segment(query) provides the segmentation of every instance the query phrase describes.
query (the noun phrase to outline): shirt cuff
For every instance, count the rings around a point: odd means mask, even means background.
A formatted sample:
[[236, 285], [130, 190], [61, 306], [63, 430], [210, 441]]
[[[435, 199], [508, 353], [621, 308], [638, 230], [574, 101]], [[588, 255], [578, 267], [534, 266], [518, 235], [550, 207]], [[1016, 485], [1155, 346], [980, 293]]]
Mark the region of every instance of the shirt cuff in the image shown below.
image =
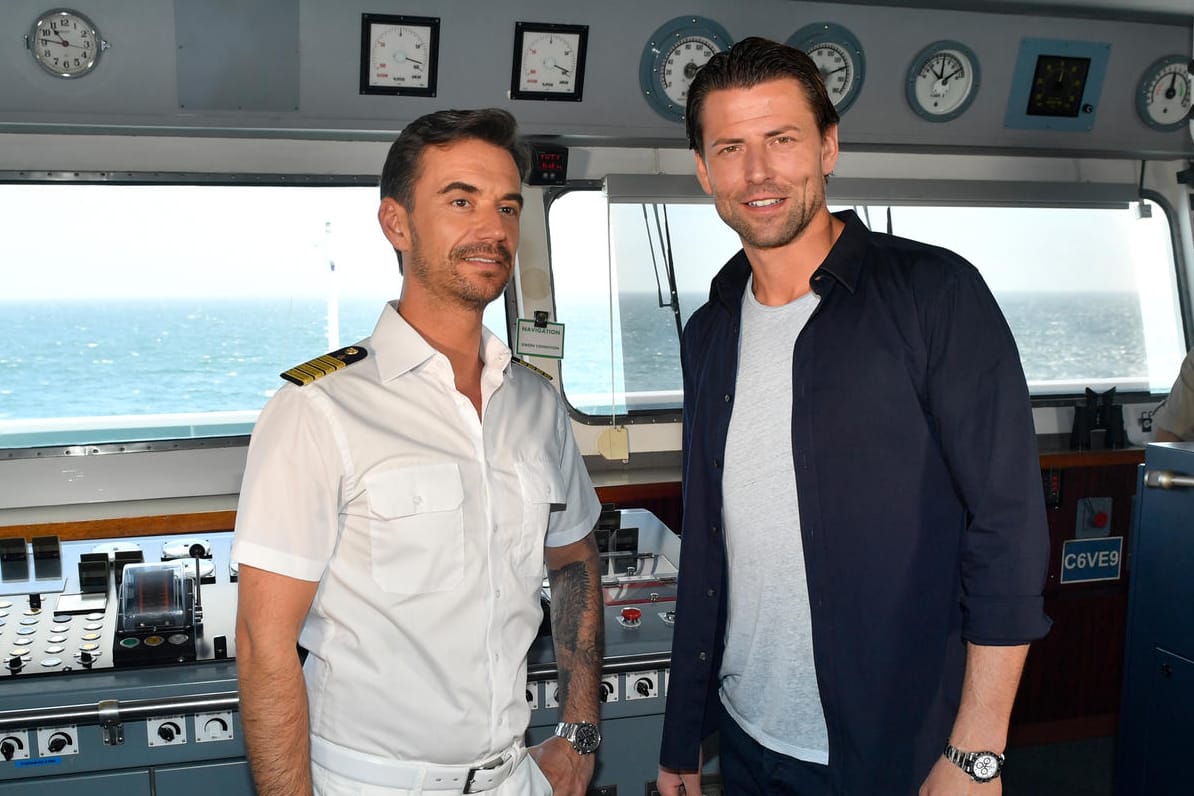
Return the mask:
[[1044, 613], [1042, 595], [1026, 596], [969, 596], [964, 599], [965, 618], [962, 633], [964, 640], [980, 645], [993, 646], [1012, 646], [1026, 644], [1046, 635], [1051, 625], [1051, 619]]

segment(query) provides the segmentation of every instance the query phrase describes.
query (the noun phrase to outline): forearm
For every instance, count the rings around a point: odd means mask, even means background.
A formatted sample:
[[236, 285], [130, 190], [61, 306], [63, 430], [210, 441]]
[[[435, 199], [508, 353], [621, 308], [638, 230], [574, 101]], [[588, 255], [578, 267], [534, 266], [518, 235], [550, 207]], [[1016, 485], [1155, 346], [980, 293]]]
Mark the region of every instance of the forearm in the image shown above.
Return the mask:
[[1029, 645], [1011, 646], [987, 646], [967, 643], [967, 659], [960, 705], [949, 740], [956, 747], [965, 751], [992, 751], [1001, 753], [1006, 745], [1009, 720]]
[[281, 654], [270, 657], [256, 653], [238, 654], [238, 663], [241, 716], [247, 752], [258, 796], [292, 796], [312, 793], [310, 766], [308, 709], [305, 686], [297, 654], [292, 648], [289, 655]]
[[572, 722], [599, 722], [599, 693], [604, 644], [604, 630], [597, 550], [590, 536], [585, 557], [549, 569], [548, 577], [551, 588], [551, 620], [553, 640], [559, 673], [558, 677], [560, 714], [562, 720]]

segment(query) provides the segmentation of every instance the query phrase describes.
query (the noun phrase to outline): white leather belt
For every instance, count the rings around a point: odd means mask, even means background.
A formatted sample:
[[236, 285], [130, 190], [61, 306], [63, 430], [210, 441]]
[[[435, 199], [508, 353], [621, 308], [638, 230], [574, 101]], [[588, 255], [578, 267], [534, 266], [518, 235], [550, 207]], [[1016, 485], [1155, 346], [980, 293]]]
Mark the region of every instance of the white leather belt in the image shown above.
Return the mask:
[[361, 753], [313, 736], [309, 744], [312, 761], [337, 774], [353, 780], [382, 787], [430, 791], [455, 791], [468, 794], [487, 791], [500, 785], [524, 759], [527, 750], [520, 740], [493, 758], [477, 763], [456, 766], [391, 760]]

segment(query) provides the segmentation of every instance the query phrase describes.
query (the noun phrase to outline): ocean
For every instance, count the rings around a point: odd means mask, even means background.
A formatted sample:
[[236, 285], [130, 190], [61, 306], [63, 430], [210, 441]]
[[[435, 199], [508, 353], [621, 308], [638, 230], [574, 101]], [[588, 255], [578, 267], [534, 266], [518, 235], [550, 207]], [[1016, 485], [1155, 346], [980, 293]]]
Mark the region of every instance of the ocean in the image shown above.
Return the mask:
[[[0, 433], [5, 420], [257, 410], [280, 385], [279, 372], [328, 350], [326, 303], [322, 299], [296, 300], [194, 298], [185, 299], [0, 303]], [[1147, 376], [1147, 362], [1139, 300], [1131, 293], [1043, 293], [1000, 295], [1000, 303], [1016, 337], [1029, 381], [1080, 380]], [[614, 383], [630, 392], [679, 391], [681, 379], [675, 321], [670, 308], [660, 308], [654, 294], [622, 295], [617, 314], [621, 332], [613, 341], [615, 360], [622, 363]], [[563, 390], [583, 410], [608, 411], [611, 390], [609, 308], [586, 300], [560, 298], [560, 320], [566, 327]], [[380, 299], [343, 300], [339, 307], [340, 344], [346, 345], [370, 334], [382, 306]], [[696, 293], [679, 298], [684, 320], [705, 298]]]

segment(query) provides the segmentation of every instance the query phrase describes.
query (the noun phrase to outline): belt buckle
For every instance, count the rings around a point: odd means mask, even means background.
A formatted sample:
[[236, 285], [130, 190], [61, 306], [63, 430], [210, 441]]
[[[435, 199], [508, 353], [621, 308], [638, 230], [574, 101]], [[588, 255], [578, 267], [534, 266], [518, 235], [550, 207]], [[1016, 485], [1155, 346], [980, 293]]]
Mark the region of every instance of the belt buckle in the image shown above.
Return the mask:
[[507, 757], [499, 755], [491, 760], [473, 767], [467, 772], [463, 793], [468, 794], [479, 792], [473, 790], [474, 780], [478, 772], [492, 771], [497, 769], [504, 765], [508, 761]]

